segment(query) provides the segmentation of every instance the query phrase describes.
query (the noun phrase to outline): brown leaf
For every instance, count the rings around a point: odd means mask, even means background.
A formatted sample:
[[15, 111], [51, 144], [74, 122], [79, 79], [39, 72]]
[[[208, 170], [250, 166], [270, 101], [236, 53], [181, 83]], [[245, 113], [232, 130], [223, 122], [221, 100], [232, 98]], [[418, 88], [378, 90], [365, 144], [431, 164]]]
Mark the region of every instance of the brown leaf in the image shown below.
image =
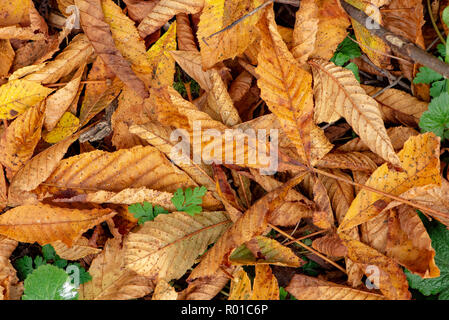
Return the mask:
[[82, 209], [57, 207], [44, 204], [38, 204], [34, 205], [23, 205], [9, 210], [4, 214], [0, 216], [0, 233], [10, 238], [18, 241], [31, 243], [36, 242], [43, 245], [59, 240], [70, 246], [87, 230], [114, 216], [116, 213], [109, 209]]
[[310, 277], [304, 275], [296, 274], [292, 279], [286, 289], [290, 293], [299, 300], [383, 300], [386, 298], [377, 294], [358, 290], [348, 287]]
[[184, 13], [180, 13], [176, 15], [177, 27], [177, 33], [178, 49], [184, 51], [198, 51], [197, 46], [195, 40], [195, 36], [192, 29], [190, 22], [189, 15]]
[[312, 245], [313, 248], [326, 255], [334, 258], [345, 257], [347, 253], [347, 250], [342, 241], [335, 232], [330, 234], [326, 235], [317, 239], [313, 240]]
[[68, 247], [65, 243], [59, 240], [51, 243], [56, 253], [60, 258], [68, 260], [78, 260], [83, 258], [89, 255], [97, 254], [101, 252], [101, 249], [95, 248], [89, 245], [89, 240], [84, 237], [80, 237], [73, 245], [72, 247]]
[[317, 1], [313, 0], [303, 0], [301, 4], [300, 8], [297, 12], [293, 34], [294, 46], [292, 50], [293, 55], [300, 65], [304, 65], [315, 49], [315, 44], [317, 40], [317, 36], [319, 24], [318, 8]]
[[102, 59], [105, 63], [117, 76], [124, 83], [138, 93], [141, 97], [146, 98], [149, 96], [148, 92], [143, 82], [136, 75], [128, 63], [115, 45], [112, 35], [110, 27], [105, 21], [105, 19], [100, 0], [75, 0], [75, 4], [79, 8], [81, 25], [87, 36], [95, 51]]

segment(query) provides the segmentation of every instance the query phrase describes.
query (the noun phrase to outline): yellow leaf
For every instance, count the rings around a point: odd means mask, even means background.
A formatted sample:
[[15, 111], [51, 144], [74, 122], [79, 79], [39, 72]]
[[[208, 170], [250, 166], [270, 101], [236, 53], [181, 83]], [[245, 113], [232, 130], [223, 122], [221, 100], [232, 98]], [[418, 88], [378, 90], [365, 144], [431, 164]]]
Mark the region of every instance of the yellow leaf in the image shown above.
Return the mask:
[[[400, 172], [393, 169], [389, 169], [388, 165], [384, 164], [375, 171], [364, 185], [398, 196], [413, 187], [424, 186], [430, 184], [441, 184], [439, 155], [440, 139], [432, 133], [428, 133], [412, 137], [406, 142], [402, 151], [398, 155], [404, 172]], [[359, 193], [353, 202], [339, 228], [339, 231], [351, 228], [369, 220], [378, 215], [385, 206], [381, 204], [388, 204], [391, 199], [376, 193], [363, 189]]]
[[273, 239], [261, 236], [256, 236], [248, 242], [234, 250], [229, 257], [230, 263], [237, 265], [248, 265], [271, 264], [282, 266], [298, 267], [302, 264], [300, 260], [291, 249], [282, 245], [277, 241]]
[[247, 274], [243, 268], [239, 268], [235, 273], [230, 285], [230, 291], [229, 295], [228, 300], [250, 300], [252, 293], [251, 282]]
[[0, 78], [7, 76], [12, 65], [15, 56], [15, 52], [12, 47], [9, 40], [5, 39], [0, 39]]
[[136, 272], [141, 275], [144, 275], [153, 279], [163, 279], [170, 280], [180, 278], [194, 263], [196, 258], [206, 250], [208, 245], [216, 241], [229, 226], [231, 222], [224, 212], [217, 211], [215, 212], [204, 212], [191, 216], [184, 212], [176, 212], [169, 214], [160, 214], [152, 221], [147, 222], [136, 232], [128, 234], [124, 241], [125, 259], [125, 263], [127, 268]]
[[79, 127], [79, 119], [70, 112], [65, 112], [56, 125], [54, 129], [48, 132], [43, 135], [43, 139], [47, 142], [52, 144], [57, 143], [62, 140], [69, 136], [75, 132], [76, 132]]
[[145, 42], [139, 35], [135, 23], [122, 12], [122, 9], [111, 0], [102, 0], [101, 3], [105, 21], [110, 27], [112, 35], [115, 45], [125, 59], [131, 63], [131, 67], [138, 76], [148, 74], [151, 72], [151, 68], [148, 57], [146, 53]]
[[276, 277], [272, 273], [270, 266], [266, 265], [256, 265], [255, 269], [256, 273], [253, 286], [253, 292], [250, 300], [279, 300], [279, 286]]
[[42, 86], [34, 82], [26, 80], [12, 80], [1, 86], [0, 87], [0, 119], [5, 119], [9, 120], [14, 118], [21, 114], [29, 108], [45, 99], [53, 90]]
[[313, 60], [310, 62], [314, 75], [314, 91], [316, 103], [316, 109], [321, 111], [325, 116], [321, 119], [315, 119], [315, 121], [333, 122], [341, 116], [346, 119], [353, 129], [370, 148], [373, 152], [377, 154], [394, 165], [400, 167], [400, 162], [394, 150], [385, 128], [377, 102], [365, 93], [351, 71], [337, 66], [331, 62], [320, 60]]
[[141, 37], [144, 38], [149, 35], [156, 31], [166, 23], [174, 16], [179, 13], [194, 14], [199, 13], [202, 9], [204, 4], [204, 0], [159, 0], [157, 3], [140, 23], [138, 27], [139, 32]]
[[85, 232], [89, 229], [102, 222], [113, 217], [117, 213], [109, 209], [83, 209], [67, 208], [52, 206], [45, 204], [37, 204], [35, 205], [23, 205], [9, 210], [4, 214], [0, 216], [0, 233], [10, 238], [18, 241], [32, 243], [37, 242], [43, 245], [59, 240], [70, 246]]
[[170, 54], [170, 51], [176, 50], [176, 33], [177, 25], [175, 21], [170, 27], [165, 34], [160, 37], [156, 43], [148, 50], [148, 58], [150, 62], [150, 83], [151, 87], [155, 87], [172, 86], [175, 73], [175, 61]]
[[29, 23], [29, 14], [32, 3], [31, 0], [17, 0], [13, 1], [7, 0], [0, 0], [0, 26], [6, 26], [10, 25], [21, 24], [21, 23], [25, 24]]
[[217, 63], [226, 59], [232, 58], [244, 52], [249, 45], [255, 40], [257, 33], [256, 24], [261, 17], [264, 11], [260, 10], [252, 15], [246, 18], [239, 23], [218, 34], [214, 35], [217, 32], [227, 27], [237, 20], [263, 3], [261, 0], [205, 0], [205, 6], [203, 9], [198, 26], [197, 36], [200, 44], [203, 66], [205, 69], [209, 69]]

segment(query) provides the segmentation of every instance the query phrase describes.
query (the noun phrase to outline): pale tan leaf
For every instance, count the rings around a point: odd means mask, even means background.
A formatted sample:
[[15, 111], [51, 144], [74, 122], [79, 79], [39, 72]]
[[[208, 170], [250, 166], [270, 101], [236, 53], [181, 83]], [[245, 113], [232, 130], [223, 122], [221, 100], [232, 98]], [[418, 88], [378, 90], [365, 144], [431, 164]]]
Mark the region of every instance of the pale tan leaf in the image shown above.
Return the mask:
[[337, 66], [331, 62], [327, 62], [322, 60], [314, 60], [310, 63], [314, 74], [314, 90], [316, 102], [316, 108], [324, 110], [331, 110], [346, 119], [353, 129], [370, 148], [374, 152], [397, 167], [401, 166], [399, 159], [394, 151], [393, 147], [386, 131], [377, 102], [365, 93], [351, 71]]
[[166, 23], [174, 16], [179, 13], [194, 14], [200, 12], [202, 9], [204, 4], [204, 0], [159, 0], [156, 4], [141, 22], [138, 26], [138, 30], [142, 39], [156, 31]]
[[299, 300], [385, 300], [385, 297], [380, 295], [355, 289], [348, 287], [310, 277], [304, 275], [296, 274], [292, 279], [286, 289], [290, 293]]
[[78, 260], [83, 258], [89, 255], [97, 254], [101, 252], [102, 250], [98, 248], [93, 247], [88, 244], [89, 240], [85, 237], [81, 237], [72, 245], [74, 246], [69, 247], [63, 242], [59, 240], [51, 243], [57, 254], [60, 258], [68, 260]]
[[164, 279], [168, 280], [180, 278], [194, 263], [196, 258], [205, 251], [208, 245], [216, 241], [220, 236], [230, 225], [230, 221], [224, 212], [204, 212], [191, 216], [184, 212], [176, 212], [169, 214], [163, 214], [159, 215], [152, 221], [146, 223], [135, 232], [128, 234], [124, 242], [125, 254], [125, 261], [127, 268], [145, 276], [155, 279]]
[[152, 298], [152, 300], [177, 300], [178, 295], [174, 288], [166, 281], [162, 279], [161, 279], [156, 284]]
[[153, 283], [149, 278], [139, 275], [132, 271], [125, 268], [124, 263], [124, 252], [121, 246], [121, 238], [114, 238], [108, 240], [103, 251], [93, 261], [88, 271], [92, 275], [92, 280], [81, 285], [79, 290], [80, 300], [127, 300], [140, 298], [152, 292], [154, 287]]

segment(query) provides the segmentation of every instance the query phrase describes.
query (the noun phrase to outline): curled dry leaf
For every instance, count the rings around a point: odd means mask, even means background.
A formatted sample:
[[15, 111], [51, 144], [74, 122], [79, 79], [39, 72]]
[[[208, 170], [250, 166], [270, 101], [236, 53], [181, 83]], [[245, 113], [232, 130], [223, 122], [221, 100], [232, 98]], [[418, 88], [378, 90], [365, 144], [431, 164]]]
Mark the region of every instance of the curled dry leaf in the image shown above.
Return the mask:
[[177, 36], [178, 46], [179, 50], [192, 51], [197, 51], [198, 49], [195, 40], [195, 36], [192, 29], [190, 22], [189, 15], [184, 13], [176, 14], [177, 30]]
[[286, 290], [299, 300], [386, 300], [383, 296], [369, 292], [358, 290], [348, 287], [310, 277], [304, 275], [296, 274], [292, 279], [286, 289]]
[[[375, 99], [378, 103], [381, 111], [382, 119], [386, 122], [388, 122], [416, 127], [423, 112], [428, 109], [428, 103], [421, 101], [407, 93], [396, 89], [387, 89], [375, 97]], [[384, 88], [362, 85], [362, 87], [368, 95], [372, 96]]]
[[31, 243], [36, 242], [43, 245], [59, 240], [70, 246], [80, 237], [82, 233], [117, 214], [109, 209], [85, 209], [67, 208], [52, 206], [45, 204], [37, 204], [35, 205], [23, 205], [9, 210], [4, 214], [0, 216], [0, 233], [10, 238], [18, 241]]
[[22, 204], [30, 200], [36, 202], [36, 197], [29, 192], [38, 187], [40, 183], [44, 182], [51, 174], [65, 154], [71, 144], [78, 139], [80, 133], [78, 133], [46, 149], [34, 157], [23, 166], [17, 173], [12, 180], [8, 192], [8, 204], [12, 206]]
[[69, 247], [63, 242], [59, 240], [51, 243], [56, 253], [60, 258], [68, 260], [78, 260], [83, 258], [89, 255], [97, 254], [101, 252], [101, 249], [93, 247], [89, 245], [89, 240], [82, 236], [70, 247]]
[[137, 92], [141, 97], [146, 98], [148, 97], [148, 92], [143, 82], [139, 79], [131, 68], [129, 64], [115, 45], [111, 30], [111, 26], [105, 21], [105, 16], [103, 12], [100, 0], [75, 0], [75, 5], [79, 8], [81, 25], [86, 35], [95, 51], [102, 59], [109, 68], [128, 86]]
[[204, 212], [191, 216], [184, 212], [176, 212], [169, 214], [158, 215], [154, 220], [146, 223], [135, 232], [130, 233], [125, 239], [124, 243], [126, 268], [153, 279], [164, 279], [168, 280], [180, 278], [194, 263], [196, 258], [206, 250], [208, 245], [216, 241], [220, 236], [229, 226], [231, 222], [224, 212], [216, 211], [218, 212]]
[[293, 34], [293, 42], [294, 42], [292, 50], [293, 55], [300, 65], [304, 65], [315, 49], [315, 44], [317, 40], [317, 36], [319, 21], [317, 0], [303, 0], [301, 4], [300, 8], [297, 12]]
[[[369, 178], [365, 185], [378, 189], [391, 194], [397, 196], [414, 187], [423, 186], [430, 184], [441, 184], [440, 170], [439, 151], [440, 139], [432, 133], [427, 133], [412, 137], [406, 142], [402, 151], [398, 154], [402, 167], [404, 171], [400, 172], [389, 168], [387, 164], [380, 166]], [[386, 197], [370, 191], [363, 189], [359, 193], [353, 202], [339, 228], [340, 231], [354, 227], [373, 218], [379, 214], [384, 207], [380, 208], [376, 205], [381, 202], [387, 204], [392, 201]]]
[[0, 141], [0, 161], [7, 170], [10, 180], [14, 175], [32, 156], [35, 148], [41, 137], [41, 131], [44, 119], [45, 103], [42, 102], [30, 108], [14, 120], [6, 130]]
[[159, 0], [151, 10], [140, 23], [138, 26], [138, 30], [142, 38], [144, 38], [156, 31], [166, 23], [174, 16], [179, 13], [194, 14], [199, 12], [202, 10], [205, 0]]
[[279, 288], [277, 280], [272, 273], [271, 268], [267, 265], [256, 265], [255, 270], [256, 275], [254, 279], [253, 288], [251, 288], [251, 282], [247, 274], [243, 269], [239, 269], [236, 273], [233, 280], [231, 282], [231, 287], [228, 300], [279, 300]]
[[84, 63], [86, 63], [89, 58], [94, 52], [89, 40], [84, 33], [75, 36], [66, 48], [52, 60], [46, 63], [44, 67], [38, 69], [23, 79], [28, 80], [43, 84], [55, 83], [61, 78], [66, 76], [79, 67]]
[[81, 285], [79, 292], [80, 300], [123, 300], [136, 299], [144, 296], [152, 292], [154, 287], [153, 283], [149, 278], [136, 274], [135, 272], [125, 268], [124, 261], [124, 252], [122, 247], [120, 238], [114, 238], [108, 240], [103, 250], [93, 261], [88, 271], [92, 277], [92, 280]]
[[[19, 283], [19, 279], [17, 277], [16, 272], [10, 261], [10, 256], [17, 246], [18, 242], [0, 235], [0, 300], [19, 300], [22, 293], [23, 289]], [[20, 291], [17, 294], [16, 291]]]
[[312, 247], [322, 253], [328, 256], [336, 258], [345, 257], [347, 253], [347, 250], [340, 238], [334, 233], [329, 234], [317, 239], [313, 240]]
[[301, 261], [290, 248], [282, 245], [277, 241], [273, 239], [261, 236], [257, 236], [234, 250], [229, 257], [230, 262], [235, 265], [248, 265], [271, 264], [282, 266], [297, 267], [302, 265]]
[[[368, 146], [374, 152], [397, 167], [402, 166], [393, 148], [385, 128], [377, 102], [366, 94], [359, 84], [351, 71], [337, 66], [331, 62], [327, 62], [323, 60], [313, 60], [310, 64], [314, 73], [314, 81], [315, 79], [314, 91], [316, 102], [316, 108], [326, 115], [321, 121], [331, 122], [343, 116], [353, 128], [353, 129]], [[337, 113], [338, 117], [332, 119], [333, 115]]]
[[326, 154], [321, 160], [319, 160], [316, 164], [317, 167], [333, 169], [349, 169], [355, 171], [363, 171], [372, 172], [378, 168], [369, 157], [365, 154], [358, 152], [346, 152], [342, 153], [336, 152]]

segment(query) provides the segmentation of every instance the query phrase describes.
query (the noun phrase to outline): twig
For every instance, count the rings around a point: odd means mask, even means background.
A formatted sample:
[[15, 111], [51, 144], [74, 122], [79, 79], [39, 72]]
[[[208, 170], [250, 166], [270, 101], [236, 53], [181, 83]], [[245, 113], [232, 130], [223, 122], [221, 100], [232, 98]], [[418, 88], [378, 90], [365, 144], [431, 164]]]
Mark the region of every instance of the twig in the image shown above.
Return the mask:
[[[446, 78], [449, 78], [449, 65], [423, 50], [403, 37], [397, 35], [378, 24], [378, 27], [373, 29], [369, 29], [369, 32], [379, 37], [387, 43], [392, 48], [393, 52], [396, 52], [404, 56], [410, 57], [413, 61], [429, 68], [441, 74]], [[363, 25], [370, 19], [365, 13], [343, 0], [340, 1], [342, 6], [350, 16]]]
[[446, 45], [446, 42], [444, 38], [441, 34], [439, 29], [437, 25], [434, 17], [432, 11], [430, 0], [427, 0], [427, 4], [428, 10], [432, 25], [436, 32], [439, 38], [444, 45]]
[[[398, 78], [396, 77], [387, 70], [380, 68], [373, 63], [367, 56], [363, 55], [361, 56], [362, 60], [369, 64], [372, 67], [386, 77], [387, 77], [390, 83], [394, 82], [398, 80]], [[402, 81], [398, 81], [396, 84], [400, 85], [407, 90], [409, 90], [410, 92], [411, 89], [407, 84]]]
[[327, 230], [322, 230], [315, 232], [305, 236], [292, 240], [284, 244], [286, 246], [287, 246], [295, 242], [304, 240], [311, 237], [327, 232]]
[[404, 76], [401, 76], [387, 86], [383, 88], [377, 92], [371, 95], [372, 98], [374, 98], [378, 96], [387, 90], [397, 85], [403, 77]]
[[336, 263], [317, 251], [298, 240], [294, 238], [282, 230], [271, 224], [268, 224], [268, 226], [275, 230], [279, 233], [286, 237], [295, 242], [304, 248], [308, 250], [324, 260], [334, 266], [341, 271], [345, 273], [346, 273], [346, 270]]

